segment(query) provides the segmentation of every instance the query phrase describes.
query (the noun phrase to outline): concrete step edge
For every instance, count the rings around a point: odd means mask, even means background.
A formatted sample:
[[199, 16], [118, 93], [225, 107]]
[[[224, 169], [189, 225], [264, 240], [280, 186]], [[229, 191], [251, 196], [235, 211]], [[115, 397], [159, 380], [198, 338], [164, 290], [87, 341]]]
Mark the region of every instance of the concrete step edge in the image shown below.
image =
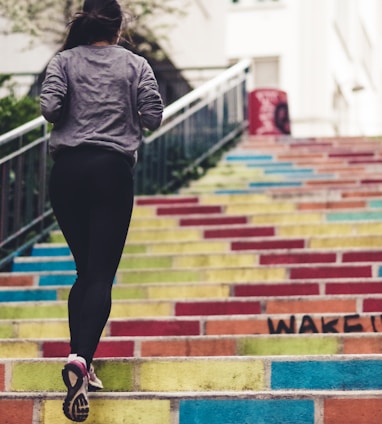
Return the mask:
[[[284, 390], [252, 391], [237, 391], [175, 392], [110, 392], [104, 391], [96, 393], [89, 393], [89, 399], [110, 399], [115, 400], [120, 399], [143, 400], [189, 400], [208, 399], [246, 399], [261, 400], [284, 399], [314, 399], [347, 398], [382, 398], [382, 390], [332, 390]], [[63, 392], [0, 392], [0, 402], [4, 399], [13, 400], [25, 399], [40, 400], [44, 399], [57, 400], [63, 400]]]

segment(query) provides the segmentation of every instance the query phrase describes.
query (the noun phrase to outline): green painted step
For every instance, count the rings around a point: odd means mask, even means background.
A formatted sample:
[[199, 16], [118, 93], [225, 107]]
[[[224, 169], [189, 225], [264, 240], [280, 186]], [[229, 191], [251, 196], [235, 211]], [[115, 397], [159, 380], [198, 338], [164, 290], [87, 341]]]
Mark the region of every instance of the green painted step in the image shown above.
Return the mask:
[[[232, 391], [236, 392], [247, 391], [295, 390], [377, 390], [382, 392], [382, 357], [378, 355], [323, 355], [298, 357], [286, 356], [211, 357], [201, 358], [196, 357], [129, 359], [120, 359], [96, 360], [95, 367], [98, 375], [103, 381], [105, 390], [116, 392], [176, 392]], [[4, 373], [7, 368], [7, 378], [4, 382], [4, 392], [61, 392], [65, 390], [60, 374], [64, 360], [34, 359], [36, 360], [0, 360], [0, 372]]]

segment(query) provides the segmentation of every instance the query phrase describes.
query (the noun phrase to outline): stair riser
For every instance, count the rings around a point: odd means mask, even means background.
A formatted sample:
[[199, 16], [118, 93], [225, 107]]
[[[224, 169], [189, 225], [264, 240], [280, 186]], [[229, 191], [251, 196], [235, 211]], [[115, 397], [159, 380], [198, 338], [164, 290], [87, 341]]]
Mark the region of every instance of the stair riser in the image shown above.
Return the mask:
[[[201, 423], [218, 424], [246, 423], [267, 424], [337, 424], [341, 423], [352, 424], [380, 424], [382, 420], [382, 414], [380, 404], [382, 398], [376, 396], [364, 397], [360, 395], [355, 395], [350, 398], [346, 397], [325, 395], [296, 396], [286, 395], [282, 396], [272, 395], [272, 399], [261, 399], [265, 395], [242, 396], [238, 399], [231, 395], [224, 398], [201, 396], [197, 399], [172, 399], [131, 399], [127, 397], [115, 399], [102, 396], [90, 395], [90, 411], [88, 422], [95, 424], [120, 424], [125, 421], [131, 424], [197, 424]], [[0, 399], [0, 414], [4, 423], [33, 424], [55, 424], [70, 423], [62, 416], [62, 397], [56, 395], [55, 399], [46, 398], [40, 399]]]

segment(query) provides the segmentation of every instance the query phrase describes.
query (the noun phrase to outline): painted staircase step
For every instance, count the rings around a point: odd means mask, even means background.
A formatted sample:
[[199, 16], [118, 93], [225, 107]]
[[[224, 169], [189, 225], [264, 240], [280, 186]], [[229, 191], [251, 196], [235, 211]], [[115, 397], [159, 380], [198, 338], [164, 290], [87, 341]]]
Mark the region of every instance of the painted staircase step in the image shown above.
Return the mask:
[[[311, 235], [304, 238], [302, 234], [298, 237], [290, 235], [291, 236], [283, 238], [275, 237], [256, 238], [253, 240], [247, 240], [213, 239], [185, 242], [154, 242], [143, 244], [126, 244], [124, 251], [125, 254], [131, 253], [136, 254], [172, 254], [176, 253], [181, 254], [199, 254], [203, 253], [222, 254], [235, 250], [243, 250], [296, 249], [310, 248], [311, 249], [350, 249], [354, 248], [365, 249], [375, 249], [382, 248], [382, 237], [378, 235], [367, 234], [372, 229], [372, 225], [366, 225], [364, 229], [365, 234], [328, 236]], [[380, 224], [376, 224], [376, 228], [379, 228]], [[305, 231], [301, 228], [301, 232]]]
[[[195, 212], [195, 207], [204, 206], [223, 207], [223, 209], [228, 206], [234, 204], [269, 204], [275, 201], [273, 194], [258, 194], [254, 193], [250, 194], [217, 194], [210, 193], [194, 196], [198, 198], [198, 204], [193, 203], [189, 205], [192, 212]], [[163, 196], [158, 198], [157, 201], [155, 196], [154, 196], [150, 205], [144, 206], [138, 206], [136, 205], [134, 210], [136, 213], [134, 220], [142, 220], [151, 219], [159, 214], [157, 214], [158, 207], [165, 214], [171, 210], [173, 206], [165, 207], [178, 198], [180, 203], [182, 203], [182, 195], [176, 195], [179, 197], [174, 197], [174, 195], [168, 195], [169, 200], [166, 201], [167, 197]], [[362, 197], [368, 194], [372, 197], [374, 195], [378, 197], [381, 193], [380, 191], [376, 191], [367, 187], [362, 187], [363, 191], [359, 193], [353, 193]], [[354, 189], [344, 189], [343, 192], [346, 198], [346, 193], [354, 191]], [[296, 198], [297, 199], [290, 199], [295, 203], [300, 203], [300, 199]], [[161, 219], [171, 221], [173, 220], [162, 216]], [[339, 201], [343, 196], [339, 195], [337, 199]]]
[[[380, 405], [381, 397], [380, 391], [340, 391], [330, 390], [322, 391], [278, 390], [274, 391], [217, 392], [211, 391], [200, 392], [132, 393], [93, 393], [89, 394], [90, 410], [88, 421], [94, 424], [119, 424], [126, 421], [132, 424], [197, 424], [201, 423], [218, 424], [246, 423], [269, 424], [338, 424], [342, 422], [349, 424], [380, 424], [382, 417]], [[30, 392], [17, 394], [4, 393], [0, 400], [0, 411], [4, 423], [43, 424], [56, 424], [69, 423], [61, 414], [63, 397], [62, 393], [45, 393], [43, 395]]]
[[[262, 281], [253, 283], [237, 283], [233, 282], [227, 283], [162, 283], [130, 284], [126, 285], [120, 284], [115, 285], [112, 292], [112, 300], [160, 300], [201, 299], [205, 298], [212, 299], [226, 299], [238, 297], [274, 297], [328, 295], [351, 295], [382, 294], [382, 282], [381, 278], [347, 279], [335, 281], [328, 279], [309, 279], [266, 282]], [[75, 281], [75, 275], [69, 276], [56, 275], [51, 278], [52, 284], [60, 281], [60, 277], [68, 277], [63, 282], [69, 284], [56, 285], [54, 284], [29, 287], [0, 287], [0, 302], [17, 302], [67, 300], [69, 295], [70, 285]]]
[[[95, 365], [97, 373], [102, 380], [107, 390], [118, 392], [134, 391], [145, 392], [165, 392], [234, 391], [321, 390], [382, 390], [382, 355], [319, 355], [298, 357], [285, 355], [283, 356], [201, 357], [133, 358], [98, 360]], [[64, 392], [64, 386], [59, 375], [63, 364], [62, 360], [44, 358], [31, 360], [0, 360], [0, 381], [4, 382], [3, 392]]]
[[[156, 242], [201, 241], [210, 239], [229, 238], [233, 239], [242, 238], [254, 238], [278, 236], [283, 237], [300, 235], [301, 236], [319, 235], [323, 236], [352, 235], [371, 235], [382, 234], [382, 223], [378, 221], [382, 213], [378, 212], [330, 213], [322, 215], [307, 213], [308, 218], [317, 216], [321, 222], [316, 222], [308, 223], [304, 222], [304, 215], [301, 219], [297, 225], [298, 215], [295, 216], [296, 221], [291, 223], [277, 222], [278, 215], [275, 219], [274, 225], [255, 225], [256, 216], [246, 218], [250, 222], [243, 224], [232, 224], [205, 226], [200, 225], [195, 228], [186, 230], [184, 227], [179, 227], [171, 228], [171, 236], [165, 236], [169, 229], [157, 229], [134, 231], [132, 233], [132, 237], [128, 239], [127, 244]], [[55, 234], [54, 239], [62, 238], [60, 234]], [[37, 256], [36, 248], [32, 256]], [[57, 249], [57, 254], [61, 251]], [[63, 248], [62, 253], [66, 252]], [[17, 256], [16, 261], [20, 260]]]
[[[119, 284], [158, 283], [173, 283], [178, 282], [185, 283], [189, 282], [200, 283], [240, 283], [266, 281], [279, 281], [309, 279], [332, 279], [355, 278], [375, 278], [380, 277], [382, 272], [380, 264], [366, 263], [355, 264], [351, 263], [338, 265], [334, 264], [303, 264], [287, 263], [282, 265], [262, 266], [255, 265], [251, 266], [231, 267], [212, 267], [189, 269], [166, 269], [160, 268], [147, 270], [139, 269], [127, 269], [119, 268], [116, 279]], [[47, 276], [52, 276], [43, 271], [36, 271], [34, 266], [25, 272], [40, 272]], [[233, 244], [238, 245], [239, 241]]]
[[[228, 317], [224, 315], [219, 316], [211, 315], [167, 317], [168, 316], [117, 318], [111, 318], [105, 328], [104, 337], [157, 337], [180, 336], [216, 336], [243, 335], [247, 336], [257, 334], [271, 335], [312, 334], [347, 334], [356, 333], [361, 336], [365, 334], [370, 335], [382, 333], [382, 314], [374, 312], [365, 313], [343, 312], [345, 313], [312, 311], [287, 311], [282, 314], [275, 311], [271, 313], [245, 315], [239, 314]], [[69, 334], [67, 318], [27, 318], [21, 317], [0, 320], [0, 339], [54, 339], [61, 338], [68, 339]]]
[[[206, 239], [206, 231], [219, 230], [219, 226], [225, 228], [230, 227], [233, 234], [226, 237], [252, 237], [251, 232], [258, 231], [260, 235], [267, 223], [273, 227], [275, 232], [279, 230], [289, 232], [298, 227], [297, 223], [311, 224], [313, 232], [315, 227], [319, 224], [334, 228], [335, 223], [341, 226], [346, 226], [350, 228], [350, 224], [354, 224], [355, 228], [374, 224], [382, 219], [382, 211], [379, 203], [377, 208], [362, 210], [356, 209], [339, 212], [334, 203], [332, 210], [315, 208], [318, 203], [303, 202], [298, 205], [290, 203], [275, 203], [270, 208], [267, 204], [264, 208], [258, 205], [243, 204], [237, 205], [231, 205], [227, 211], [229, 215], [215, 215], [209, 218], [203, 217], [180, 219], [178, 226], [171, 225], [170, 227], [163, 226], [133, 229], [129, 233], [127, 243], [134, 243], [154, 241], [166, 241], [182, 239], [192, 241]], [[49, 242], [65, 244], [65, 240], [60, 231], [53, 231]]]
[[[249, 335], [189, 336], [156, 335], [143, 337], [140, 335], [132, 337], [115, 336], [102, 338], [95, 354], [95, 358], [116, 358], [175, 357], [262, 356], [293, 355], [297, 356], [310, 355], [327, 355], [382, 354], [382, 344], [380, 334], [327, 334]], [[56, 338], [51, 340], [30, 338], [26, 339], [0, 339], [0, 355], [2, 359], [65, 358], [70, 354], [69, 337], [65, 339]]]
[[[199, 316], [248, 315], [257, 315], [262, 313], [273, 314], [343, 313], [352, 314], [382, 312], [382, 294], [354, 294], [352, 295], [333, 295], [327, 296], [315, 295], [311, 296], [251, 297], [241, 297], [226, 299], [155, 300], [117, 300], [113, 302], [110, 318], [172, 317]], [[65, 301], [42, 301], [38, 302], [4, 302], [0, 310], [0, 319], [63, 318], [67, 317], [67, 306]]]
[[[224, 263], [227, 266], [241, 265], [264, 264], [276, 262], [283, 263], [335, 262], [379, 262], [382, 258], [382, 248], [378, 248], [360, 249], [333, 248], [323, 249], [296, 249], [292, 252], [287, 252], [276, 249], [272, 251], [266, 250], [253, 253], [236, 252], [235, 255], [228, 253], [219, 254], [217, 253], [212, 253], [208, 256], [194, 252], [186, 255], [181, 255], [176, 253], [166, 254], [153, 254], [148, 257], [144, 254], [123, 254], [121, 260], [126, 262], [127, 267], [148, 267], [156, 263], [176, 265], [176, 267], [199, 266], [219, 266]], [[16, 262], [29, 262], [50, 260], [51, 261], [58, 261], [72, 259], [69, 248], [65, 246], [65, 256], [61, 256], [62, 249], [61, 245], [53, 244], [38, 245], [33, 249], [38, 252], [30, 257], [18, 257]], [[19, 286], [29, 286], [33, 284], [31, 277], [21, 273], [14, 272], [8, 273], [5, 272], [0, 274], [0, 286], [13, 285], [11, 277], [15, 275], [19, 277]], [[365, 231], [369, 227], [364, 227]], [[304, 232], [303, 228], [299, 231]], [[363, 231], [361, 227], [359, 230]]]
[[[333, 263], [382, 262], [382, 249], [358, 250], [328, 249], [321, 249], [307, 251], [302, 249], [291, 252], [277, 251], [262, 251], [254, 253], [245, 253], [239, 252], [234, 255], [230, 254], [212, 254], [208, 256], [195, 254], [183, 255], [171, 254], [173, 255], [153, 255], [149, 257], [138, 255], [123, 255], [121, 261], [120, 268], [148, 268], [155, 267], [172, 268], [205, 267], [212, 266], [216, 267], [221, 266], [246, 266], [258, 264], [264, 265], [294, 263]], [[60, 256], [55, 256], [55, 247], [43, 249], [46, 255], [50, 254], [50, 256], [44, 256], [22, 257], [17, 258], [17, 262], [53, 261], [58, 262], [62, 260]], [[23, 273], [4, 273], [0, 275], [0, 286], [12, 285], [12, 281], [5, 277], [15, 275], [20, 277], [19, 283], [13, 283], [22, 286], [29, 286], [33, 284]], [[67, 261], [67, 257], [65, 257], [64, 261]]]

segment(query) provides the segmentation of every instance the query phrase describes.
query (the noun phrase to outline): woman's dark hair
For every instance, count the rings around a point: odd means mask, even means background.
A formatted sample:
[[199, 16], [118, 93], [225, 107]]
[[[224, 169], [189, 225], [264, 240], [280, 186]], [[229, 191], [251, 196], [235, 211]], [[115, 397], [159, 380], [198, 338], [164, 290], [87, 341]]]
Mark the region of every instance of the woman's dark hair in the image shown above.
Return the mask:
[[62, 50], [67, 50], [82, 45], [88, 45], [100, 41], [107, 41], [111, 43], [119, 33], [123, 19], [123, 13], [119, 4], [116, 0], [85, 0], [82, 11], [75, 14], [74, 18], [69, 24], [69, 30], [65, 41]]

